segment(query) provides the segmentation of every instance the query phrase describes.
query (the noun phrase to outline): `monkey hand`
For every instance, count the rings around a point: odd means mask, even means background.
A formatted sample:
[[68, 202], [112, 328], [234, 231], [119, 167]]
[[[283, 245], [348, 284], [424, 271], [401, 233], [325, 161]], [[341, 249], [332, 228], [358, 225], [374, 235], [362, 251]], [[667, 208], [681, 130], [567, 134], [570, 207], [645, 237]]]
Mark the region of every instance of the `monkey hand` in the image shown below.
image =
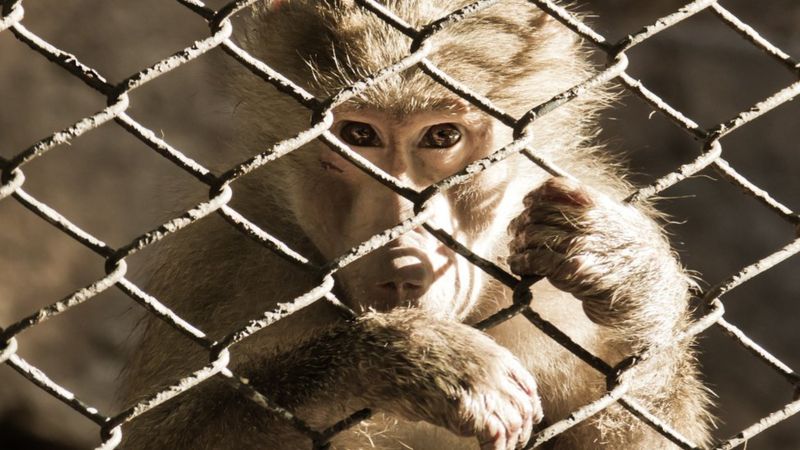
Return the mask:
[[530, 438], [534, 425], [542, 420], [543, 414], [534, 379], [512, 353], [476, 329], [459, 323], [432, 319], [417, 310], [401, 309], [387, 314], [369, 314], [367, 318], [379, 327], [365, 334], [374, 338], [372, 352], [380, 351], [380, 365], [369, 368], [371, 382], [365, 391], [371, 391], [369, 402], [378, 408], [411, 420], [420, 420], [444, 427], [457, 435], [478, 437], [481, 450], [509, 450], [523, 447]]
[[[548, 180], [525, 197], [523, 213], [512, 221], [509, 228], [512, 238], [508, 262], [512, 271], [523, 276], [537, 275], [546, 277], [556, 287], [571, 294], [583, 302], [584, 310], [590, 319], [602, 325], [614, 326], [643, 322], [648, 315], [642, 308], [655, 309], [659, 302], [669, 305], [679, 305], [674, 296], [685, 295], [688, 281], [657, 224], [634, 206], [621, 203], [589, 187], [565, 178], [557, 177]], [[670, 311], [679, 311], [676, 306], [659, 309], [660, 315], [669, 316]], [[658, 319], [666, 322], [670, 317]]]

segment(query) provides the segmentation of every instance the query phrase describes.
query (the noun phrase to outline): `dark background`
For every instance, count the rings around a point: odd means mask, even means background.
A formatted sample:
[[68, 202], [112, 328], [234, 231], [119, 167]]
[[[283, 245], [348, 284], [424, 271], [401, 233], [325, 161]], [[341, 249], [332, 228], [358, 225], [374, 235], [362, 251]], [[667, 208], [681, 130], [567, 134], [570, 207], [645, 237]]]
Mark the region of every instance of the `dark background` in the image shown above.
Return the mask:
[[[198, 198], [171, 202], [174, 208], [189, 208], [206, 194], [201, 186], [117, 126], [109, 123], [28, 164], [24, 189], [115, 248], [166, 220], [153, 199], [170, 197], [164, 186], [179, 182], [194, 187]], [[705, 128], [712, 128], [797, 79], [791, 73], [722, 24], [707, 10], [629, 51], [629, 73]], [[159, 0], [124, 1], [120, 0], [28, 0], [24, 25], [57, 47], [70, 52], [114, 83], [207, 35], [206, 23], [176, 2]], [[795, 234], [788, 224], [709, 170], [664, 192], [660, 208], [671, 214], [673, 241], [686, 266], [695, 272], [704, 287], [711, 286], [790, 242]], [[107, 416], [115, 414], [114, 391], [130, 331], [141, 309], [113, 288], [90, 301], [19, 335], [20, 355]], [[0, 202], [0, 326], [9, 324], [104, 276], [101, 259], [9, 198]], [[15, 39], [8, 31], [0, 33], [0, 156], [10, 158], [43, 137], [105, 107], [105, 99]], [[203, 162], [226, 147], [227, 121], [234, 106], [226, 100], [213, 73], [223, 57], [217, 50], [134, 91], [128, 113], [163, 136], [177, 148]], [[791, 389], [780, 377], [713, 327], [700, 338], [703, 371], [710, 387], [718, 394], [719, 437], [728, 437], [791, 400]], [[723, 139], [724, 157], [741, 173], [794, 210], [800, 209], [800, 105], [791, 101]], [[800, 367], [798, 324], [800, 320], [800, 257], [794, 257], [724, 296], [726, 318], [790, 366]], [[3, 365], [0, 369], [0, 449], [22, 449], [47, 448], [88, 448], [100, 442], [96, 426]], [[701, 146], [637, 98], [623, 96], [606, 114], [602, 139], [611, 150], [627, 154], [636, 182], [647, 183], [698, 156]], [[730, 0], [721, 3], [795, 58], [800, 57], [800, 3], [795, 0]], [[613, 42], [683, 5], [681, 1], [587, 0], [578, 4], [596, 30]], [[794, 450], [800, 447], [797, 416], [752, 439], [748, 449]], [[128, 262], [134, 282], [147, 260], [148, 249]]]

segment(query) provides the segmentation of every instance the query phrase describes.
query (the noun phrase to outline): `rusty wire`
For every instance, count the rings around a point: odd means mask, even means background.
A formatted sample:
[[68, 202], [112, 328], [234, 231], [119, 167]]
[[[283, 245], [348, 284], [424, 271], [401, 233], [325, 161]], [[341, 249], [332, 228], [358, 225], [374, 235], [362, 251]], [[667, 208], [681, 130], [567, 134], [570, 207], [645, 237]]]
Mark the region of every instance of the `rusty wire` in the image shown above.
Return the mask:
[[[517, 119], [448, 75], [428, 59], [430, 38], [441, 30], [490, 5], [497, 0], [480, 0], [416, 30], [375, 0], [356, 0], [359, 4], [413, 40], [408, 56], [328, 98], [318, 99], [231, 41], [233, 26], [230, 18], [258, 0], [236, 0], [215, 12], [198, 0], [176, 0], [208, 23], [210, 35], [113, 85], [70, 53], [53, 46], [24, 27], [23, 0], [2, 0], [1, 28], [108, 99], [106, 108], [20, 151], [9, 160], [1, 160], [0, 199], [12, 198], [102, 258], [107, 275], [58, 301], [0, 329], [0, 361], [99, 426], [104, 450], [118, 446], [127, 422], [214, 376], [223, 378], [247, 398], [282, 417], [311, 439], [315, 448], [324, 448], [335, 434], [370, 415], [368, 410], [360, 411], [325, 430], [315, 430], [253, 388], [227, 367], [232, 345], [315, 302], [328, 301], [348, 315], [354, 314], [333, 295], [334, 274], [350, 263], [421, 224], [439, 240], [514, 291], [514, 304], [477, 325], [485, 330], [519, 314], [608, 378], [608, 392], [539, 432], [532, 439], [529, 448], [536, 447], [616, 402], [684, 450], [701, 448], [629, 397], [622, 376], [658, 349], [650, 349], [614, 367], [591, 353], [533, 310], [529, 288], [537, 279], [520, 279], [477, 254], [428, 222], [428, 202], [436, 195], [519, 152], [548, 172], [560, 176], [568, 173], [527, 149], [531, 138], [525, 131], [533, 121], [599, 85], [615, 80], [698, 141], [699, 156], [629, 195], [627, 202], [648, 198], [709, 167], [785, 221], [800, 229], [800, 216], [744, 177], [724, 160], [721, 139], [800, 93], [800, 80], [792, 83], [743, 112], [706, 130], [628, 74], [626, 51], [701, 11], [710, 10], [720, 21], [799, 78], [800, 63], [714, 0], [697, 0], [616, 42], [611, 42], [551, 0], [528, 0], [607, 55], [607, 66], [587, 80], [541, 104]], [[113, 285], [207, 351], [212, 362], [122, 411], [103, 412], [83, 402], [17, 354], [17, 334], [89, 300]], [[297, 266], [321, 274], [318, 287], [258, 317], [214, 343], [205, 334], [126, 278], [126, 257], [216, 212], [224, 217], [233, 227]], [[209, 187], [209, 199], [119, 248], [112, 248], [24, 190], [24, 165], [111, 120], [172, 163]], [[308, 109], [314, 118], [311, 126], [217, 176], [126, 114], [130, 92], [218, 47], [257, 76]], [[363, 171], [414, 204], [414, 217], [381, 232], [320, 268], [228, 206], [236, 179], [286, 154], [317, 138]], [[514, 141], [454, 175], [419, 192], [386, 173], [343, 144], [331, 132], [332, 108], [383, 80], [411, 67], [419, 67], [431, 78], [514, 130]], [[681, 335], [688, 340], [714, 325], [775, 371], [800, 393], [800, 375], [726, 320], [721, 296], [800, 251], [800, 237], [791, 236], [786, 245], [700, 293], [706, 312]], [[800, 411], [800, 399], [796, 398], [729, 438], [717, 442], [710, 448], [731, 449]]]

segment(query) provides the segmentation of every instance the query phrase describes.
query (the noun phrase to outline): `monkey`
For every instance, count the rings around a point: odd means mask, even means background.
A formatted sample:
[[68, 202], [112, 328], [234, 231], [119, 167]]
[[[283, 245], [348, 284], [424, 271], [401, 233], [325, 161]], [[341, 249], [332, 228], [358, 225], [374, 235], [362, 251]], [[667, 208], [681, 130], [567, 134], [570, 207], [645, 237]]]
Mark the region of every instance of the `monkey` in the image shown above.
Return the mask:
[[[232, 347], [229, 367], [269, 399], [319, 431], [366, 407], [374, 416], [332, 438], [331, 449], [522, 449], [545, 418], [550, 424], [604, 395], [607, 379], [519, 315], [481, 332], [472, 326], [513, 303], [511, 292], [451, 249], [420, 225], [335, 272], [335, 295], [358, 315], [348, 320], [330, 302], [318, 301], [278, 321]], [[530, 149], [573, 176], [553, 176], [517, 153], [433, 197], [427, 223], [493, 263], [523, 277], [544, 277], [531, 287], [531, 309], [612, 366], [648, 349], [658, 349], [637, 365], [627, 394], [699, 446], [708, 443], [712, 422], [709, 393], [700, 380], [691, 340], [677, 338], [691, 321], [689, 302], [692, 280], [676, 258], [652, 205], [623, 201], [632, 189], [621, 163], [594, 142], [599, 114], [615, 93], [598, 87], [536, 119]], [[331, 132], [361, 157], [419, 192], [513, 141], [512, 130], [432, 79], [416, 66], [382, 80], [334, 109]], [[413, 204], [363, 172], [321, 141], [314, 141], [235, 181], [231, 206], [294, 249], [322, 265], [414, 215]], [[514, 0], [487, 7], [445, 27], [430, 38], [430, 62], [515, 117], [590, 77], [593, 70], [588, 51], [574, 33], [527, 1]], [[162, 241], [146, 290], [215, 340], [319, 285], [319, 275], [299, 270], [213, 215]], [[237, 39], [247, 51], [322, 100], [406, 57], [412, 40], [351, 0], [260, 1], [242, 21]], [[292, 449], [311, 448], [312, 442], [282, 418], [260, 407], [215, 377], [123, 425], [123, 449]], [[243, 160], [308, 127], [311, 112], [263, 81], [232, 71], [223, 79], [237, 105], [233, 116], [237, 132], [222, 156]], [[208, 363], [208, 353], [157, 318], [147, 317], [123, 378], [122, 402], [129, 405]], [[610, 449], [670, 449], [678, 447], [615, 403], [548, 441], [549, 448], [561, 450]], [[386, 7], [417, 29], [471, 2], [464, 0], [386, 0]]]

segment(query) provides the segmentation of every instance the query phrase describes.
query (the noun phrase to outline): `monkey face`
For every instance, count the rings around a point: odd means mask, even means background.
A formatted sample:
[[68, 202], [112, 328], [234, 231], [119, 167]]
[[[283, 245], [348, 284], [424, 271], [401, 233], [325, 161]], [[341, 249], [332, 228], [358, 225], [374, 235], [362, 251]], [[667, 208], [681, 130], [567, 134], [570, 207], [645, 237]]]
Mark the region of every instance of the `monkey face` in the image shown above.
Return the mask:
[[[463, 169], [466, 165], [491, 153], [496, 147], [495, 125], [486, 116], [459, 103], [454, 103], [445, 108], [401, 115], [378, 109], [343, 109], [336, 112], [332, 131], [339, 139], [376, 166], [414, 189], [419, 191]], [[347, 266], [338, 275], [347, 303], [358, 310], [375, 309], [383, 312], [399, 306], [419, 307], [433, 312], [442, 311], [455, 316], [472, 308], [483, 282], [477, 270], [420, 226]], [[296, 181], [307, 186], [297, 192], [307, 193], [296, 199], [294, 209], [302, 214], [300, 223], [309, 238], [327, 260], [333, 259], [376, 234], [413, 216], [413, 203], [382, 185], [328, 148], [318, 148], [301, 162], [312, 175]], [[428, 209], [431, 213], [428, 223], [472, 245], [486, 244], [480, 238], [493, 216], [477, 209], [490, 203], [488, 195], [500, 196], [505, 176], [477, 178], [468, 188], [455, 189], [432, 199]]]
[[[418, 192], [511, 142], [511, 130], [468, 104], [416, 66], [376, 82], [334, 110], [334, 123], [330, 131], [365, 159]], [[431, 63], [514, 117], [585, 79], [589, 69], [576, 63], [572, 33], [554, 33], [559, 24], [527, 4], [512, 15], [505, 15], [501, 4], [435, 33], [429, 40]], [[408, 57], [410, 40], [401, 32], [356, 5], [339, 2], [284, 2], [280, 8], [261, 10], [244, 40], [248, 51], [323, 100]], [[317, 141], [274, 162], [275, 172], [263, 180], [263, 189], [278, 199], [305, 236], [327, 262], [333, 260], [373, 236], [413, 216], [413, 203], [387, 188]], [[375, 309], [385, 311], [401, 305], [446, 312], [462, 319], [474, 306], [483, 284], [482, 274], [421, 227], [351, 263], [336, 274], [346, 302], [358, 310]], [[536, 168], [519, 164], [497, 164], [430, 200], [428, 225], [449, 233], [469, 249], [503, 266], [506, 254], [506, 226], [521, 210], [521, 199], [534, 185], [531, 180], [541, 175]], [[308, 110], [293, 112], [294, 101], [265, 87], [263, 81], [249, 79], [239, 87], [242, 135], [258, 143], [262, 137], [270, 144], [308, 126]], [[590, 117], [583, 96], [538, 120], [536, 149], [543, 155], [574, 147], [583, 138], [581, 117]], [[416, 27], [434, 21], [461, 2], [396, 2], [391, 3], [401, 16], [412, 18]]]

